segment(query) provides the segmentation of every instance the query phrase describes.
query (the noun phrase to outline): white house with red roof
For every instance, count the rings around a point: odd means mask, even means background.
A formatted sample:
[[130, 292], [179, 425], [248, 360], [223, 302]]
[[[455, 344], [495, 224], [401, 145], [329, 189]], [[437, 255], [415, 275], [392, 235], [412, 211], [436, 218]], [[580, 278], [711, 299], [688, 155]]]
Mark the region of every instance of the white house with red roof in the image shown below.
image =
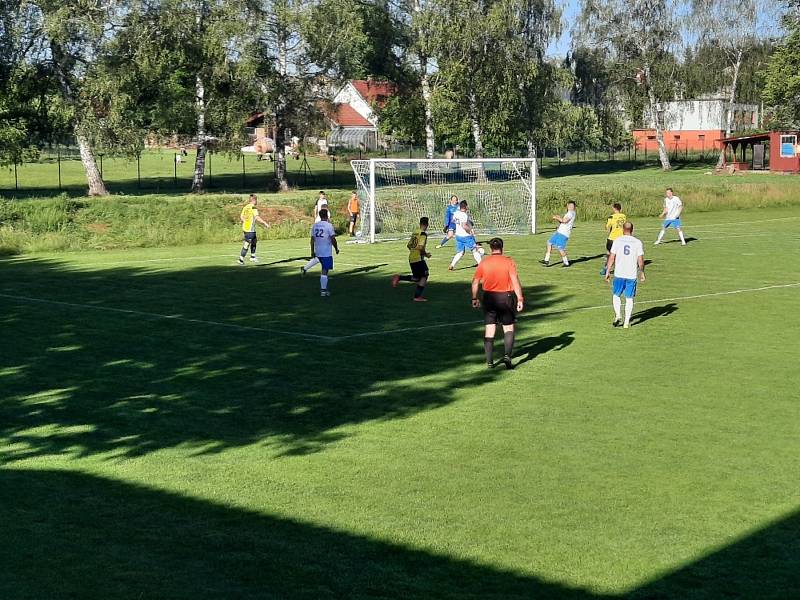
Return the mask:
[[368, 79], [348, 81], [334, 96], [328, 117], [331, 125], [331, 132], [327, 138], [328, 147], [369, 150], [377, 150], [379, 143], [378, 116], [373, 108], [381, 108], [394, 93], [394, 86], [390, 83]]

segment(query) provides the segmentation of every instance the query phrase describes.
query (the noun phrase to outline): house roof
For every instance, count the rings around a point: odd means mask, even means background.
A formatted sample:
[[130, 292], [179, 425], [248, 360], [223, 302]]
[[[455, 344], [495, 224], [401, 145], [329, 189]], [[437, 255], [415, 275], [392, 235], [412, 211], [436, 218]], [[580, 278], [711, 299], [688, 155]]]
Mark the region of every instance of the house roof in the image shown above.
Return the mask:
[[365, 80], [352, 80], [351, 83], [358, 93], [370, 104], [376, 104], [382, 107], [388, 98], [394, 95], [395, 91], [395, 86], [391, 83], [383, 81]]
[[343, 127], [375, 127], [372, 123], [360, 114], [350, 105], [340, 103], [333, 106], [332, 114], [330, 118], [336, 125]]
[[719, 141], [723, 143], [734, 143], [749, 142], [766, 141], [770, 139], [770, 132], [764, 132], [766, 133], [761, 133], [725, 138], [727, 137], [722, 137]]

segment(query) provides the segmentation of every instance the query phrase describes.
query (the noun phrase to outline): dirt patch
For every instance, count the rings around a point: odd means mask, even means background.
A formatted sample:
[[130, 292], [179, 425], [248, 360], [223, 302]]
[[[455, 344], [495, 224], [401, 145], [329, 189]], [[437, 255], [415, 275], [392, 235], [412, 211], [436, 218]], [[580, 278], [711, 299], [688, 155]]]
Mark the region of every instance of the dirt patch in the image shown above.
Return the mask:
[[97, 222], [95, 223], [91, 223], [86, 225], [86, 229], [94, 233], [99, 234], [107, 234], [110, 230], [110, 225], [106, 223]]

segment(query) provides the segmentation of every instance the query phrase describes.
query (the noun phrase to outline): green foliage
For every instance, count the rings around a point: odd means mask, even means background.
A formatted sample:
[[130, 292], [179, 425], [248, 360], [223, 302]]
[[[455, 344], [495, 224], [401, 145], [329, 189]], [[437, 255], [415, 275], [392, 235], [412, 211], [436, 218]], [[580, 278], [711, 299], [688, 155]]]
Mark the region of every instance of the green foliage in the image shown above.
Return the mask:
[[789, 34], [783, 42], [778, 47], [772, 56], [765, 72], [764, 100], [772, 111], [771, 122], [772, 127], [800, 127], [800, 18], [788, 21]]

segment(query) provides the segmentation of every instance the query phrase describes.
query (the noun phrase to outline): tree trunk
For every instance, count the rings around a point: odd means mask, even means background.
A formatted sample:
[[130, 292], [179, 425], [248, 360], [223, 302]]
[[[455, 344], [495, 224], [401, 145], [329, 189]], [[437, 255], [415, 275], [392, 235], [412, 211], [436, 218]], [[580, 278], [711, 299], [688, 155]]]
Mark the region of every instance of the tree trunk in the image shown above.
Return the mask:
[[[738, 50], [733, 67], [733, 78], [729, 97], [726, 124], [726, 137], [730, 137], [732, 133], [733, 123], [733, 107], [735, 102], [736, 88], [738, 82], [738, 78], [742, 60], [742, 50]], [[725, 150], [723, 143], [715, 169], [722, 169], [725, 162]]]
[[285, 152], [286, 138], [286, 115], [288, 103], [285, 92], [287, 78], [289, 77], [288, 70], [289, 51], [288, 46], [289, 32], [285, 29], [281, 29], [278, 33], [278, 73], [281, 80], [279, 84], [281, 91], [276, 102], [275, 111], [274, 135], [275, 179], [278, 191], [288, 191], [287, 169]]
[[475, 154], [476, 158], [483, 158], [484, 154], [484, 148], [482, 140], [482, 130], [478, 119], [477, 100], [474, 92], [470, 92], [469, 97], [469, 112], [471, 131], [475, 148]]
[[650, 67], [646, 64], [644, 67], [649, 104], [655, 127], [656, 135], [656, 140], [658, 145], [659, 157], [662, 168], [665, 171], [671, 170], [671, 164], [669, 159], [668, 152], [665, 145], [662, 127], [659, 121], [658, 106], [653, 89], [650, 83]]
[[[96, 164], [93, 152], [84, 131], [81, 130], [79, 117], [74, 128], [82, 163], [87, 177], [88, 191], [89, 196], [107, 196], [108, 192]], [[76, 105], [76, 96], [72, 84], [69, 65], [69, 58], [61, 45], [51, 40], [50, 43], [53, 60], [56, 66], [57, 77], [65, 102], [76, 109], [76, 114], [80, 114], [80, 109]]]
[[198, 74], [196, 77], [196, 120], [198, 145], [192, 184], [191, 191], [194, 193], [202, 193], [204, 190], [204, 176], [207, 147], [206, 125], [205, 121], [206, 115], [205, 87], [202, 77]]
[[430, 159], [434, 158], [435, 144], [434, 123], [432, 105], [432, 95], [429, 76], [427, 69], [428, 64], [427, 57], [420, 56], [420, 70], [422, 94], [423, 98], [425, 115], [425, 121], [424, 125], [425, 129], [426, 158]]
[[88, 184], [88, 196], [107, 196], [108, 192], [101, 176], [95, 160], [93, 152], [87, 138], [81, 133], [77, 133], [76, 136], [82, 164], [85, 170]]
[[278, 191], [288, 191], [289, 188], [286, 171], [285, 140], [285, 122], [283, 114], [283, 107], [281, 106], [276, 110], [275, 127], [275, 137], [274, 139], [275, 149], [274, 153], [275, 157], [275, 180]]

